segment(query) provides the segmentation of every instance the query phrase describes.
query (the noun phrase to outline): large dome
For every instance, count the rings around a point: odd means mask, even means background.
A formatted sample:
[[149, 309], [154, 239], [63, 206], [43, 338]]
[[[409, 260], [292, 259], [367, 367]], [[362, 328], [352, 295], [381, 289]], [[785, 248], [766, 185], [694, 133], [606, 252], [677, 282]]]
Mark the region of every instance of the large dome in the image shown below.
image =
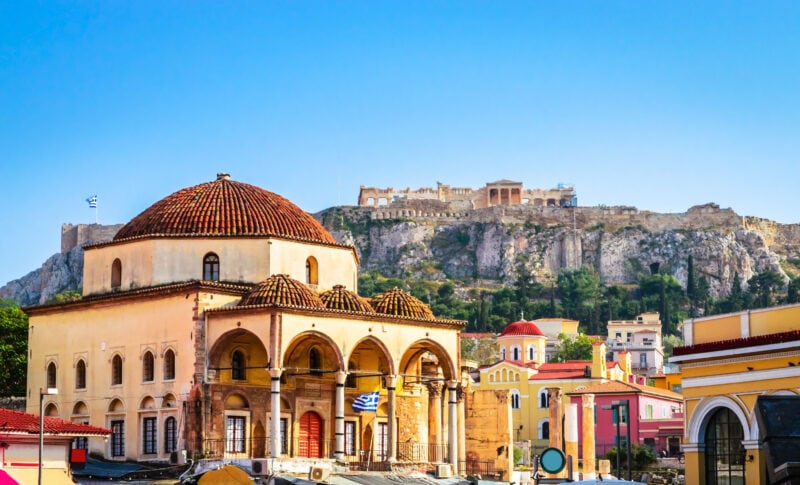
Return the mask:
[[500, 336], [545, 336], [545, 335], [536, 324], [530, 321], [523, 321], [525, 320], [511, 323], [501, 332]]
[[328, 231], [312, 217], [288, 200], [278, 195], [255, 186], [230, 180], [229, 174], [218, 174], [217, 180], [180, 190], [160, 200], [135, 217], [116, 234], [114, 240], [144, 237], [195, 236], [272, 236], [332, 244], [337, 243]]

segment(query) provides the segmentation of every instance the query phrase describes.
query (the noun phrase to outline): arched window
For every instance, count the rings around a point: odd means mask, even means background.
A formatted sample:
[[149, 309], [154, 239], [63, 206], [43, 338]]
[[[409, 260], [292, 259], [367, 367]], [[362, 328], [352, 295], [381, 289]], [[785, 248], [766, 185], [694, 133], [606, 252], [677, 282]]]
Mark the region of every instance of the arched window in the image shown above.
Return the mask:
[[168, 349], [164, 354], [164, 361], [163, 380], [175, 380], [175, 355], [173, 349]]
[[121, 287], [122, 265], [120, 259], [115, 259], [112, 264], [111, 273], [111, 285], [112, 289], [117, 289]]
[[210, 281], [219, 281], [219, 268], [220, 264], [219, 257], [213, 253], [209, 253], [204, 256], [203, 263], [203, 280]]
[[549, 439], [549, 421], [544, 421], [541, 425], [540, 435], [540, 439]]
[[519, 347], [515, 346], [512, 349], [512, 360], [517, 361], [519, 360]]
[[539, 391], [539, 407], [542, 408], [548, 408], [549, 406], [549, 398], [548, 393], [546, 388], [544, 388]]
[[727, 408], [720, 408], [712, 415], [707, 426], [705, 434], [706, 483], [744, 483], [744, 461], [745, 453], [742, 442], [744, 437], [742, 425], [734, 413]]
[[535, 360], [536, 356], [536, 349], [534, 345], [529, 345], [528, 348], [528, 360], [530, 361]]
[[232, 355], [231, 360], [232, 380], [246, 380], [246, 374], [245, 357], [243, 353], [239, 350], [235, 350]]
[[142, 359], [142, 378], [143, 382], [150, 382], [154, 381], [154, 357], [152, 352], [146, 351]]
[[311, 348], [309, 352], [309, 367], [311, 375], [320, 376], [322, 375], [322, 365], [321, 354], [317, 348]]
[[500, 358], [501, 360], [505, 360], [506, 358], [506, 351], [505, 347], [501, 347], [500, 350]]
[[56, 388], [57, 386], [56, 372], [57, 370], [55, 362], [50, 362], [47, 367], [46, 378], [47, 388]]
[[75, 379], [75, 389], [86, 389], [86, 366], [84, 360], [80, 358], [76, 364]]
[[513, 391], [512, 389], [511, 400], [511, 405], [512, 409], [519, 409], [520, 407], [520, 397], [519, 393], [515, 388]]
[[115, 355], [112, 359], [112, 385], [122, 385], [123, 372], [122, 359], [119, 355]]
[[306, 283], [310, 285], [318, 285], [318, 264], [316, 258], [309, 256], [306, 261]]
[[174, 417], [170, 416], [165, 420], [164, 427], [164, 453], [171, 453], [177, 451], [177, 422]]

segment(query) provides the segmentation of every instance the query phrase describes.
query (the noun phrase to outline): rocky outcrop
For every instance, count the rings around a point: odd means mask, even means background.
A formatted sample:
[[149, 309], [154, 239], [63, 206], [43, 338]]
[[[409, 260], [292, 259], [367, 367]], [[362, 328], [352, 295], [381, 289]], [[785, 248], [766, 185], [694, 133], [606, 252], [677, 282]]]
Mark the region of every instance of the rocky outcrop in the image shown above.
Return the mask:
[[633, 207], [574, 208], [548, 208], [516, 206], [463, 211], [439, 207], [427, 208], [418, 203], [377, 208], [337, 207], [318, 213], [317, 218], [342, 242], [355, 245], [359, 253], [361, 268], [395, 276], [408, 276], [432, 279], [452, 278], [484, 284], [512, 284], [522, 271], [534, 274], [541, 282], [553, 278], [561, 269], [589, 265], [596, 269], [605, 284], [634, 283], [654, 265], [676, 277], [685, 285], [687, 277], [687, 258], [692, 254], [696, 274], [707, 278], [713, 296], [727, 295], [736, 272], [743, 283], [753, 275], [768, 269], [793, 276], [800, 270], [800, 224], [787, 225], [756, 218], [742, 218], [729, 209], [721, 209], [713, 203], [694, 207], [682, 214], [659, 214], [639, 211]]
[[61, 253], [53, 255], [39, 268], [16, 280], [11, 281], [0, 289], [0, 298], [6, 298], [15, 300], [22, 306], [29, 306], [45, 303], [59, 293], [69, 290], [79, 291], [82, 287], [83, 271], [83, 245], [111, 240], [116, 233], [122, 226], [121, 224], [110, 225], [88, 224], [62, 224]]

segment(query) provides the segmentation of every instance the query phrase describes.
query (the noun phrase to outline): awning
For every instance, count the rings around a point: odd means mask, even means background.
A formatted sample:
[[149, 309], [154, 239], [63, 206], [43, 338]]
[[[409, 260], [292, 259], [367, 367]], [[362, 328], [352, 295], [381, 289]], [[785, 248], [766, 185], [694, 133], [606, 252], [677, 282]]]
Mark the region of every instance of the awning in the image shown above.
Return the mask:
[[[74, 483], [65, 469], [58, 469], [44, 468], [42, 471], [42, 482], [51, 485], [74, 485]], [[7, 467], [3, 470], [8, 473], [11, 477], [21, 484], [34, 484], [38, 482], [38, 468], [34, 467], [27, 468], [19, 468]]]
[[17, 481], [11, 477], [2, 469], [0, 469], [0, 485], [20, 485], [18, 481]]
[[226, 465], [219, 469], [210, 471], [203, 474], [198, 481], [198, 485], [210, 485], [214, 484], [227, 485], [252, 485], [253, 482], [249, 475], [242, 469], [232, 465]]

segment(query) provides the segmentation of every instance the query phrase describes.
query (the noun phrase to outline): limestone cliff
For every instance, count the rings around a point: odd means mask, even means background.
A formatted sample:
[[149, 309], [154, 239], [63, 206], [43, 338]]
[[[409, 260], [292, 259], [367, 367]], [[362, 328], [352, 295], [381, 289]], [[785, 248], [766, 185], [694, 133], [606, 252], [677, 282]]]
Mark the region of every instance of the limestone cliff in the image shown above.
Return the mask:
[[633, 283], [654, 264], [686, 284], [688, 255], [693, 255], [696, 274], [707, 278], [713, 296], [727, 295], [736, 272], [743, 281], [764, 270], [771, 269], [784, 275], [797, 276], [800, 263], [800, 224], [785, 225], [766, 220], [739, 216], [729, 209], [721, 209], [714, 204], [696, 206], [681, 214], [662, 214], [640, 211], [631, 207], [584, 207], [572, 208], [513, 206], [498, 206], [476, 210], [453, 209], [443, 204], [405, 203], [376, 208], [350, 207], [331, 208], [316, 215], [340, 242], [356, 245], [363, 270], [375, 270], [391, 276], [411, 276], [432, 279], [454, 278], [481, 284], [511, 284], [523, 269], [543, 281], [554, 277], [560, 269], [588, 265], [596, 268], [604, 283]]

